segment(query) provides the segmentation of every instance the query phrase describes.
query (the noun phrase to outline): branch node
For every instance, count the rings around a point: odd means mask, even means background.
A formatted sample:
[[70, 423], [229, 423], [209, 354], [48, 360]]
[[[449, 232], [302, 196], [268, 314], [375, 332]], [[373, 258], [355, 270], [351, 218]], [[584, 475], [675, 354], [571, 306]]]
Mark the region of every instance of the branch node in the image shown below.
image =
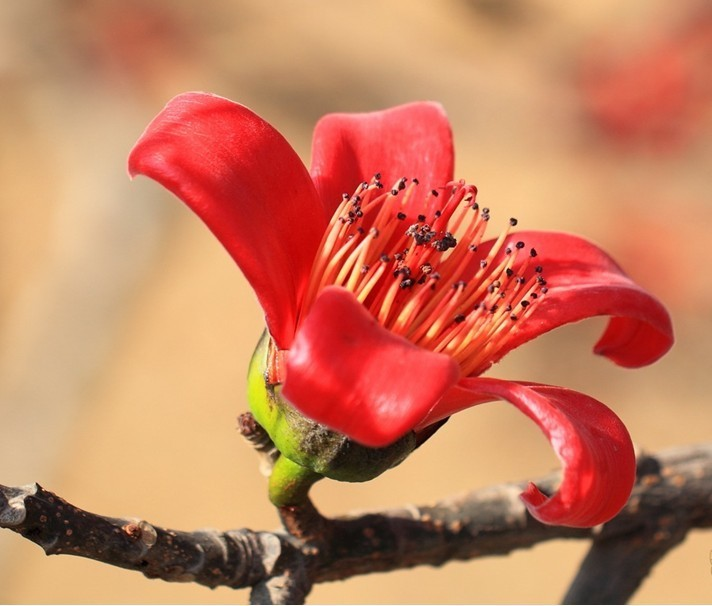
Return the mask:
[[269, 477], [273, 466], [280, 454], [266, 431], [256, 420], [251, 412], [245, 412], [238, 416], [238, 429], [240, 433], [260, 455], [260, 473], [266, 477]]
[[309, 498], [304, 503], [297, 505], [291, 505], [279, 507], [278, 512], [283, 525], [286, 531], [293, 537], [304, 543], [316, 543], [311, 547], [328, 542], [330, 535], [331, 527], [330, 520], [321, 515]]
[[25, 499], [36, 494], [39, 487], [36, 483], [18, 487], [10, 487], [0, 486], [0, 527], [6, 527], [11, 528], [23, 524], [26, 518], [27, 514]]
[[143, 520], [131, 520], [122, 526], [121, 530], [130, 541], [142, 545], [144, 549], [142, 555], [150, 549], [156, 544], [158, 538], [158, 534], [154, 526]]

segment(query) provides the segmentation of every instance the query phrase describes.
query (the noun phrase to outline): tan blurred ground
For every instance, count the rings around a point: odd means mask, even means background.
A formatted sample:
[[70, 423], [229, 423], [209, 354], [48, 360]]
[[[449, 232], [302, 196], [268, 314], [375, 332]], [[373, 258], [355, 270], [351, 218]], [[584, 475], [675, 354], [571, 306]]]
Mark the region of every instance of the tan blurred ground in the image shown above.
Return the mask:
[[[13, 485], [37, 481], [81, 507], [109, 515], [134, 515], [177, 529], [277, 526], [254, 455], [236, 434], [234, 417], [245, 408], [243, 374], [263, 321], [247, 284], [222, 249], [197, 220], [153, 183], [126, 178], [125, 158], [134, 140], [167, 99], [184, 90], [209, 90], [248, 104], [280, 129], [307, 160], [311, 127], [323, 112], [373, 110], [424, 97], [442, 102], [451, 116], [457, 144], [458, 175], [476, 183], [496, 222], [516, 215], [524, 228], [575, 230], [605, 245], [633, 275], [670, 305], [679, 339], [672, 353], [653, 367], [630, 373], [589, 355], [601, 321], [560, 330], [515, 353], [496, 369], [497, 375], [565, 385], [582, 390], [613, 406], [627, 423], [639, 447], [649, 450], [711, 439], [709, 342], [712, 335], [712, 281], [706, 268], [712, 211], [709, 177], [712, 152], [709, 110], [695, 124], [694, 135], [672, 151], [611, 142], [584, 120], [578, 81], [581, 57], [608, 39], [622, 52], [644, 46], [647, 35], [693, 17], [698, 5], [657, 1], [560, 3], [550, 0], [409, 2], [292, 0], [284, 2], [25, 0], [0, 6], [0, 483]], [[462, 489], [542, 475], [557, 465], [548, 445], [535, 428], [504, 404], [491, 404], [453, 418], [428, 445], [399, 468], [364, 486], [318, 485], [314, 499], [326, 513], [431, 501]], [[586, 550], [583, 543], [554, 543], [508, 557], [360, 578], [315, 588], [312, 603], [556, 602]], [[137, 574], [70, 557], [46, 558], [37, 547], [8, 532], [0, 534], [0, 603], [145, 603], [246, 602], [247, 593], [149, 581]], [[637, 603], [702, 603], [712, 601], [709, 533], [695, 533], [659, 566], [635, 598]]]

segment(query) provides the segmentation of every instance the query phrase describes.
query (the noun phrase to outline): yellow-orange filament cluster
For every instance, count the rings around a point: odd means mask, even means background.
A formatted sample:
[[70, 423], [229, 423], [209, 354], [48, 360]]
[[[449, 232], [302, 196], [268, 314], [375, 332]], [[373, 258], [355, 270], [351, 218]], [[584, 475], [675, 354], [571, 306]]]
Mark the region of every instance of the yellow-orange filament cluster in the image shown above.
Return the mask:
[[490, 218], [489, 209], [480, 207], [476, 201], [477, 188], [462, 181], [449, 183], [441, 189], [424, 192], [416, 179], [403, 178], [386, 190], [377, 174], [370, 183], [364, 182], [351, 197], [345, 194], [326, 232], [317, 255], [301, 310], [302, 319], [322, 288], [337, 284], [351, 291], [384, 327], [421, 347], [450, 355], [460, 366], [464, 375], [477, 374], [486, 368], [510, 330], [514, 330], [547, 289], [541, 267], [534, 262], [536, 251], [519, 242], [508, 244], [509, 229], [517, 223], [513, 218], [496, 240], [480, 249], [486, 226]]

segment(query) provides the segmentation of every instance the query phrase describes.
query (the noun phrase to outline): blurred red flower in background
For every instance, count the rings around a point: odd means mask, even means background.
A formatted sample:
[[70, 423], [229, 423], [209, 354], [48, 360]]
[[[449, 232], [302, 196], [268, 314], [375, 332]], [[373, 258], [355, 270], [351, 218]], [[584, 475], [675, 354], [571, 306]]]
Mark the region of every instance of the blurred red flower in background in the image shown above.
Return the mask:
[[613, 40], [592, 43], [581, 64], [580, 81], [584, 110], [592, 122], [611, 139], [625, 146], [647, 146], [657, 150], [675, 151], [692, 139], [712, 107], [712, 72], [709, 67], [712, 62], [712, 11], [707, 11], [697, 15], [675, 31], [659, 32], [644, 40], [632, 52], [628, 43], [624, 53], [613, 53]]

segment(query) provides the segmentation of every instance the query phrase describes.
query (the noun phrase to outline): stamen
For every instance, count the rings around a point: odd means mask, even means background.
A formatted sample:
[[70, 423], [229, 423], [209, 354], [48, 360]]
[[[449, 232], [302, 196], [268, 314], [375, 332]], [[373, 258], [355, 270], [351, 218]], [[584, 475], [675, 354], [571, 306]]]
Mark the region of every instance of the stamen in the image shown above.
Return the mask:
[[305, 316], [320, 290], [329, 285], [339, 285], [351, 291], [385, 328], [427, 349], [448, 354], [458, 363], [464, 375], [482, 373], [497, 357], [497, 351], [504, 347], [511, 332], [518, 329], [548, 289], [541, 265], [529, 269], [538, 252], [523, 241], [510, 239], [509, 230], [517, 225], [517, 219], [512, 218], [496, 239], [481, 250], [486, 227], [491, 217], [490, 210], [476, 203], [477, 189], [461, 181], [446, 184], [442, 188], [420, 191], [418, 179], [399, 178], [390, 188], [384, 188], [379, 173], [369, 182], [362, 182], [352, 196], [344, 195], [323, 238], [303, 300], [299, 322]]

